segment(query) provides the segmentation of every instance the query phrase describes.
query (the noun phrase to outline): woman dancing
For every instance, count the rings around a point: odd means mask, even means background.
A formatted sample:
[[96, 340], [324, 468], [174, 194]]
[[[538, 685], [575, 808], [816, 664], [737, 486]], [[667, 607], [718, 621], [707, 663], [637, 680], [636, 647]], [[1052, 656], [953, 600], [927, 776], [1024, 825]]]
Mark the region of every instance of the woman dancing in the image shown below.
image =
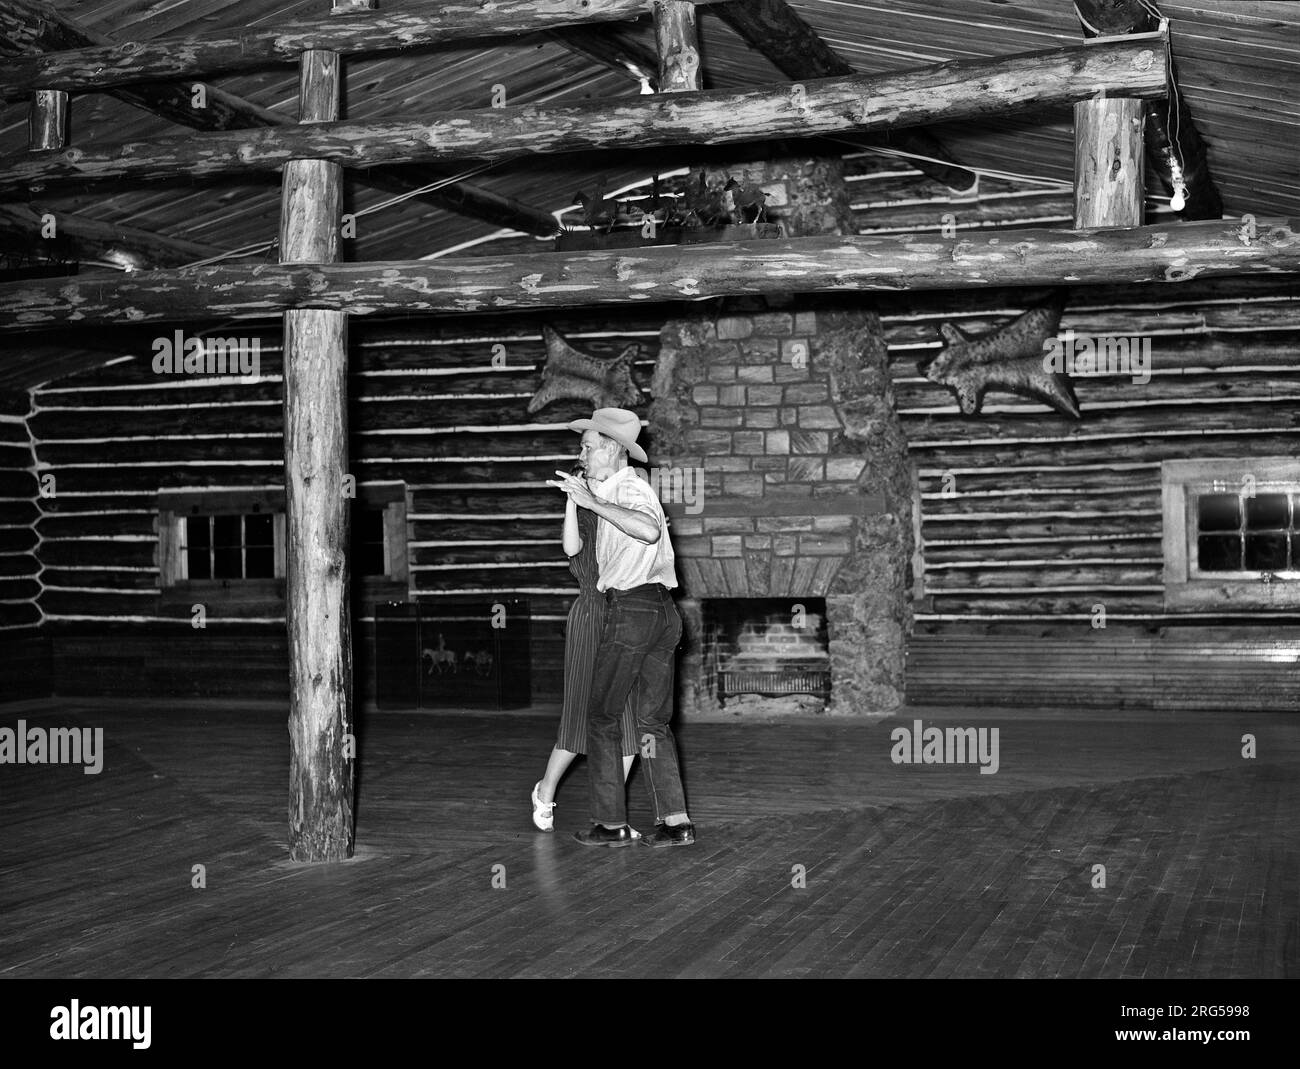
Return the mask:
[[[588, 711], [595, 656], [604, 623], [605, 599], [597, 590], [598, 568], [595, 551], [598, 516], [586, 509], [579, 509], [567, 495], [561, 545], [569, 559], [570, 571], [579, 584], [580, 593], [570, 610], [566, 627], [566, 638], [562, 712], [556, 744], [550, 755], [544, 777], [534, 785], [531, 798], [534, 825], [541, 831], [553, 831], [554, 796], [560, 781], [576, 756], [586, 754]], [[637, 752], [634, 694], [630, 696], [623, 715], [623, 767], [626, 780]], [[585, 469], [580, 463], [572, 473], [581, 476]]]

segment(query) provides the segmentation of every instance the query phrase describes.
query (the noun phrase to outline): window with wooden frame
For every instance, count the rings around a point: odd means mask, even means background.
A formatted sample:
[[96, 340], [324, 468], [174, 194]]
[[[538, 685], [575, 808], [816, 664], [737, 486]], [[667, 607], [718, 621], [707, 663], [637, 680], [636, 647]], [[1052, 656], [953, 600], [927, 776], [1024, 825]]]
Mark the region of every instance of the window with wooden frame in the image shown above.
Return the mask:
[[[164, 601], [258, 603], [283, 602], [287, 547], [284, 491], [270, 489], [179, 492], [163, 492], [159, 500], [159, 555], [160, 585]], [[409, 580], [406, 545], [407, 494], [403, 484], [358, 488], [351, 519], [351, 558], [353, 583], [368, 599], [406, 597]]]
[[1169, 461], [1162, 463], [1164, 536], [1165, 606], [1172, 609], [1212, 610], [1218, 608], [1264, 609], [1300, 607], [1300, 460], [1287, 458]]

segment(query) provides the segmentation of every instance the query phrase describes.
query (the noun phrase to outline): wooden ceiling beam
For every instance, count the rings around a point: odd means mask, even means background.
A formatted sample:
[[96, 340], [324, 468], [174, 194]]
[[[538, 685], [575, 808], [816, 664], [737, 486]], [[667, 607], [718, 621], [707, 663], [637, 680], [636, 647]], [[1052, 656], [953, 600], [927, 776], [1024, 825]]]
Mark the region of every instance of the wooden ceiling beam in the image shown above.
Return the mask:
[[[210, 85], [204, 85], [204, 107], [194, 107], [195, 84], [162, 83], [112, 89], [109, 94], [134, 106], [184, 126], [207, 131], [296, 126], [292, 118]], [[111, 38], [72, 19], [48, 5], [27, 0], [0, 0], [0, 51], [13, 55], [94, 45], [105, 46], [115, 43]], [[415, 198], [456, 214], [537, 236], [551, 236], [559, 230], [553, 215], [543, 209], [494, 192], [472, 182], [459, 181], [418, 194]], [[453, 177], [453, 169], [429, 166], [401, 176], [379, 172], [361, 176], [362, 183], [395, 195]]]
[[399, 163], [478, 159], [503, 160], [538, 154], [683, 145], [736, 143], [782, 137], [814, 137], [844, 132], [890, 129], [1068, 103], [1102, 94], [1150, 98], [1165, 92], [1165, 39], [1158, 35], [1023, 54], [998, 59], [950, 63], [881, 75], [826, 79], [740, 91], [720, 91], [438, 113], [421, 121], [343, 122], [247, 131], [213, 132], [89, 150], [68, 150], [0, 159], [0, 194], [39, 188], [52, 183], [126, 177], [141, 179], [275, 170], [292, 158], [327, 159], [352, 169]]
[[[142, 82], [163, 81], [296, 63], [303, 50], [331, 50], [343, 55], [370, 54], [472, 39], [516, 36], [564, 26], [633, 20], [648, 12], [647, 0], [477, 0], [447, 0], [437, 3], [409, 3], [400, 14], [353, 14], [338, 20], [309, 20], [277, 26], [261, 26], [75, 48], [20, 60], [0, 72], [0, 97], [23, 96], [40, 87], [85, 92]], [[700, 5], [714, 0], [690, 0]]]
[[[1177, 91], [1177, 72], [1171, 57], [1169, 72], [1170, 84], [1175, 87], [1174, 99], [1164, 106], [1147, 106], [1144, 134], [1147, 166], [1172, 194], [1178, 185], [1175, 167], [1180, 173], [1185, 190], [1183, 207], [1177, 210], [1183, 219], [1219, 219], [1223, 213], [1222, 199], [1211, 174], [1205, 146], [1183, 95]], [[1152, 5], [1144, 0], [1077, 0], [1075, 7], [1086, 37], [1109, 36], [1151, 32], [1159, 27], [1161, 21], [1149, 10]]]
[[120, 262], [117, 254], [124, 254], [136, 266], [142, 269], [179, 266], [219, 255], [223, 250], [206, 244], [161, 236], [131, 227], [89, 219], [76, 214], [31, 204], [0, 205], [0, 233], [39, 249], [45, 243], [41, 236], [48, 218], [52, 218], [57, 238], [49, 239], [51, 249], [61, 252], [65, 250], [75, 259], [93, 258], [109, 262]]
[[38, 280], [0, 285], [0, 332], [155, 321], [265, 318], [289, 308], [326, 308], [362, 315], [382, 313], [435, 314], [684, 301], [772, 292], [853, 292], [1186, 282], [1191, 279], [1300, 273], [1300, 218], [1258, 219], [1249, 230], [1230, 220], [1074, 231], [1031, 229], [995, 233], [973, 232], [955, 241], [921, 233], [883, 237], [836, 236], [600, 251], [450, 258], [424, 261], [298, 265], [227, 265], [133, 274], [94, 280]]
[[657, 58], [653, 50], [646, 47], [629, 32], [612, 26], [594, 26], [590, 27], [571, 27], [547, 32], [546, 36], [557, 44], [582, 57], [612, 70], [642, 85], [648, 84], [652, 90], [657, 90]]
[[[793, 79], [849, 76], [856, 73], [854, 68], [828, 45], [816, 31], [783, 0], [727, 0], [710, 7], [709, 13], [718, 16], [753, 49], [763, 55], [785, 75]], [[912, 166], [951, 189], [965, 192], [976, 183], [975, 173], [962, 167], [933, 135], [921, 128], [907, 128], [875, 135], [851, 137], [854, 142], [865, 147], [886, 147], [913, 154]]]

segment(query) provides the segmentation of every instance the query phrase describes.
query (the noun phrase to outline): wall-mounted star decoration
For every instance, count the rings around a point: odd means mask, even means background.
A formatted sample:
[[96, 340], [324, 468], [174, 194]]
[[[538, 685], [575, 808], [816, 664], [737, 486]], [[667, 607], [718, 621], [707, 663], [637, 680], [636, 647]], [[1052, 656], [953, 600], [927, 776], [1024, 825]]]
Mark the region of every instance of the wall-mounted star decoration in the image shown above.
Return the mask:
[[1081, 414], [1069, 375], [1047, 369], [1045, 342], [1056, 336], [1064, 306], [1064, 297], [1057, 296], [1048, 302], [1030, 309], [1011, 322], [985, 335], [974, 337], [967, 335], [951, 323], [943, 323], [939, 329], [947, 344], [938, 354], [919, 362], [917, 370], [929, 380], [953, 390], [963, 413], [971, 416], [980, 413], [984, 395], [989, 390], [1002, 390], [1042, 401], [1063, 414], [1080, 420]]
[[566, 339], [549, 326], [543, 326], [543, 335], [547, 351], [541, 386], [528, 405], [527, 413], [532, 414], [557, 401], [567, 399], [581, 399], [589, 402], [593, 408], [612, 407], [630, 408], [641, 403], [642, 396], [631, 375], [632, 362], [639, 355], [641, 347], [637, 344], [628, 345], [616, 358], [603, 358], [584, 353], [570, 345]]

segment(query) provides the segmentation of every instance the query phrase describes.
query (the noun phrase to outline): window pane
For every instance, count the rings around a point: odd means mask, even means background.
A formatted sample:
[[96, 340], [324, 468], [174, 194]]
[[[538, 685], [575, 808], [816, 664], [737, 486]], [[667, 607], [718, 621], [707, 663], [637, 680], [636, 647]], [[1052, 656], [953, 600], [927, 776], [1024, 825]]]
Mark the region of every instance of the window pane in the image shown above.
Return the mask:
[[1212, 531], [1239, 530], [1241, 525], [1240, 518], [1240, 500], [1237, 494], [1203, 494], [1198, 497], [1199, 531]]
[[1227, 535], [1203, 535], [1198, 538], [1198, 568], [1203, 571], [1232, 571], [1241, 569], [1242, 540], [1239, 536]]
[[1248, 535], [1245, 544], [1245, 568], [1254, 571], [1277, 571], [1286, 569], [1288, 553], [1286, 534], [1267, 534], [1265, 535]]
[[381, 576], [385, 574], [383, 509], [356, 509], [353, 515], [352, 540], [352, 556], [353, 574], [363, 576]]
[[259, 547], [249, 546], [245, 553], [246, 569], [245, 578], [274, 578], [274, 547]]
[[185, 539], [187, 558], [187, 573], [190, 580], [211, 578], [209, 552], [209, 526], [210, 518], [206, 516], [185, 517]]
[[222, 515], [214, 517], [214, 579], [243, 578], [243, 566], [241, 546], [241, 516]]
[[1269, 493], [1245, 499], [1247, 528], [1256, 530], [1265, 529], [1282, 530], [1288, 526], [1288, 500], [1286, 494]]
[[269, 514], [256, 514], [245, 517], [245, 541], [248, 546], [273, 547], [274, 543], [273, 524], [273, 516]]
[[353, 514], [353, 541], [374, 543], [373, 542], [383, 543], [383, 511], [378, 509], [356, 509]]

